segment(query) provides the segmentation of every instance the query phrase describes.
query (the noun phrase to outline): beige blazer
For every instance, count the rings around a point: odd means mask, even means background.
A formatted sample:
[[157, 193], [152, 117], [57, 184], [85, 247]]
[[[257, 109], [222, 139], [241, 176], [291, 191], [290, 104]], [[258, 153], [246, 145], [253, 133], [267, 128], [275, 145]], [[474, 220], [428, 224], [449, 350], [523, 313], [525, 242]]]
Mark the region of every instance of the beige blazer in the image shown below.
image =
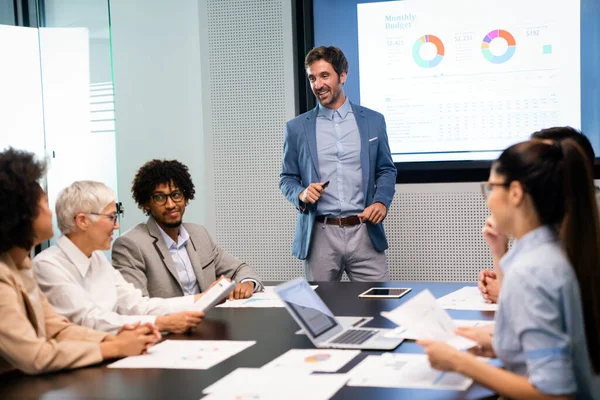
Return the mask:
[[[184, 292], [178, 277], [177, 269], [164, 239], [155, 220], [151, 216], [146, 223], [140, 223], [115, 240], [112, 250], [112, 264], [118, 270], [126, 280], [142, 291], [145, 296], [166, 298], [182, 296]], [[257, 291], [263, 288], [259, 277], [248, 264], [240, 261], [218, 246], [210, 236], [203, 226], [191, 223], [182, 224], [189, 235], [186, 249], [199, 285], [200, 291], [205, 291], [219, 277], [223, 275], [237, 282], [247, 279], [252, 279], [258, 283]]]
[[108, 334], [79, 326], [69, 322], [66, 318], [57, 314], [39, 289], [31, 268], [31, 262], [28, 257], [21, 265], [16, 266], [8, 253], [2, 253], [0, 257], [0, 315], [2, 319], [0, 327], [0, 373], [17, 368], [29, 374], [36, 374], [64, 369], [81, 367], [103, 361], [99, 344]]

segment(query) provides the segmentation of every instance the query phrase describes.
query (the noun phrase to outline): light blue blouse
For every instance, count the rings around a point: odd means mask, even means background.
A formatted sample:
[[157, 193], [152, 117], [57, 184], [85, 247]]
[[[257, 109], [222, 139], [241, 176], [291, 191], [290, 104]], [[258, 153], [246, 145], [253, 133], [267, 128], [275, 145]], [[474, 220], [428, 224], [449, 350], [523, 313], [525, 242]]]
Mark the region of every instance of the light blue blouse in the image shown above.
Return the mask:
[[541, 227], [524, 235], [500, 261], [504, 276], [496, 318], [496, 325], [493, 341], [494, 352], [508, 370], [525, 377], [541, 392], [549, 395], [576, 394], [576, 399], [600, 399], [600, 377], [594, 375], [588, 355], [579, 285], [572, 267], [554, 231], [548, 227]]

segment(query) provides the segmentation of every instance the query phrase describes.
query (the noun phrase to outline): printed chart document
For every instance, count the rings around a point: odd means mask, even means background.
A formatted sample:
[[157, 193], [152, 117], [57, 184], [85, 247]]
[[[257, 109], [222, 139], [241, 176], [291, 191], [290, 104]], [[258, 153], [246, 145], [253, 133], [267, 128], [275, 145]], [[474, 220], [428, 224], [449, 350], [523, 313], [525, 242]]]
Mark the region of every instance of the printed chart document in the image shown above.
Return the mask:
[[381, 315], [389, 319], [396, 324], [409, 330], [419, 339], [428, 339], [442, 341], [458, 349], [468, 349], [478, 344], [471, 340], [455, 334], [454, 332], [457, 327], [449, 315], [440, 307], [435, 298], [429, 290], [425, 290], [390, 312], [381, 312]]
[[284, 368], [304, 369], [316, 372], [336, 372], [350, 361], [360, 354], [360, 350], [333, 350], [311, 349], [292, 349], [261, 368], [265, 369]]
[[[359, 327], [364, 325], [373, 319], [372, 317], [364, 317], [342, 316], [336, 316], [335, 318], [338, 323], [343, 327], [341, 328]], [[294, 333], [297, 335], [305, 335], [303, 329], [299, 329], [299, 330]]]
[[151, 347], [146, 355], [133, 356], [123, 359], [109, 365], [108, 368], [142, 368], [165, 369], [196, 369], [203, 370], [208, 369], [242, 351], [256, 343], [255, 341], [220, 341], [198, 340], [167, 340], [157, 345]]
[[440, 298], [437, 300], [441, 307], [445, 309], [466, 310], [495, 311], [498, 309], [498, 305], [487, 303], [482, 297], [478, 288], [478, 287], [467, 286], [460, 289]]
[[[401, 338], [411, 340], [418, 340], [417, 334], [413, 332], [406, 328], [400, 326], [385, 334], [384, 337], [395, 338]], [[474, 320], [457, 320], [453, 320], [454, 324], [458, 327], [489, 327], [493, 333], [494, 321]]]
[[443, 372], [432, 369], [426, 355], [417, 354], [385, 353], [380, 356], [368, 356], [348, 373], [350, 379], [347, 385], [352, 386], [384, 387], [393, 388], [412, 388], [458, 390], [463, 391], [469, 388], [473, 380], [457, 373]]
[[237, 400], [241, 399], [298, 400], [327, 400], [334, 396], [345, 384], [350, 376], [346, 374], [325, 374], [309, 375], [307, 370], [238, 368], [203, 391], [207, 396], [201, 400]]
[[[215, 306], [222, 308], [285, 308], [284, 304], [275, 293], [274, 286], [266, 286], [263, 292], [254, 293], [249, 299], [229, 300], [222, 304]], [[311, 288], [314, 290], [319, 286], [317, 285], [311, 285]]]

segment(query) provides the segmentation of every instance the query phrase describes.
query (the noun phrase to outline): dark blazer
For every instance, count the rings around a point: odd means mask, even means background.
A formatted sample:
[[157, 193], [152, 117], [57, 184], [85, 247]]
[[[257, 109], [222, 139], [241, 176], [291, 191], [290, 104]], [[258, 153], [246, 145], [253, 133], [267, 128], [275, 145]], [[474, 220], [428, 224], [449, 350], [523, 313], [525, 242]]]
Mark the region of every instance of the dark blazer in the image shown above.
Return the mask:
[[[168, 298], [180, 296], [184, 294], [172, 257], [155, 220], [151, 216], [146, 223], [140, 223], [115, 240], [112, 251], [112, 262], [114, 267], [119, 270], [124, 278], [142, 291], [145, 296]], [[204, 227], [200, 225], [191, 223], [182, 224], [189, 235], [186, 248], [201, 291], [205, 291], [219, 277], [223, 275], [239, 283], [244, 279], [252, 279], [259, 283], [259, 291], [262, 287], [259, 278], [248, 264], [241, 262], [221, 248], [217, 246]]]

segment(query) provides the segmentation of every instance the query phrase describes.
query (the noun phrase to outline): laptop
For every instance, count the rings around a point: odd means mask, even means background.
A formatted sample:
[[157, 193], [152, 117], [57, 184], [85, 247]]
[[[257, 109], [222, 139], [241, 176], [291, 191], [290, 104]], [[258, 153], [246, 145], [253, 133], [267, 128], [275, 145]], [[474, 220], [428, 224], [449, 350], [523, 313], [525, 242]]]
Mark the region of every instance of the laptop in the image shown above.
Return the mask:
[[329, 309], [303, 278], [298, 278], [275, 287], [275, 292], [283, 302], [286, 308], [293, 318], [302, 328], [315, 347], [320, 348], [386, 350], [395, 349], [403, 340], [402, 338], [384, 337], [385, 334], [391, 332], [391, 329], [371, 328], [343, 328]]

